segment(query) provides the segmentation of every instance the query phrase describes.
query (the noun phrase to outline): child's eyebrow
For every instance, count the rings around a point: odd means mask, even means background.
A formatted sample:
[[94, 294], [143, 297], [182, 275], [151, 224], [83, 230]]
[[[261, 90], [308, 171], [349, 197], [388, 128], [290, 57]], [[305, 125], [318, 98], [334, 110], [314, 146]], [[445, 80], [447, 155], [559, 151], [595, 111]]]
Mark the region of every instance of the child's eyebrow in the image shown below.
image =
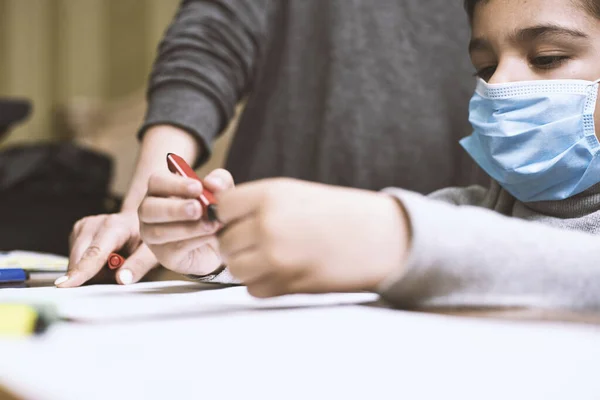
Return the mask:
[[[581, 31], [552, 24], [545, 24], [543, 25], [537, 25], [517, 30], [509, 36], [509, 40], [516, 43], [525, 42], [529, 42], [541, 39], [561, 38], [584, 39], [590, 37]], [[488, 50], [491, 46], [490, 42], [485, 38], [481, 37], [471, 38], [468, 49], [470, 54], [475, 51], [483, 51]]]
[[483, 38], [472, 38], [469, 43], [468, 49], [469, 53], [480, 50], [486, 50], [490, 48], [491, 46], [488, 40], [487, 40]]
[[538, 25], [517, 30], [510, 38], [515, 41], [520, 42], [527, 41], [531, 41], [556, 37], [573, 38], [577, 39], [588, 38], [588, 35], [581, 31], [552, 24], [545, 24], [543, 25]]

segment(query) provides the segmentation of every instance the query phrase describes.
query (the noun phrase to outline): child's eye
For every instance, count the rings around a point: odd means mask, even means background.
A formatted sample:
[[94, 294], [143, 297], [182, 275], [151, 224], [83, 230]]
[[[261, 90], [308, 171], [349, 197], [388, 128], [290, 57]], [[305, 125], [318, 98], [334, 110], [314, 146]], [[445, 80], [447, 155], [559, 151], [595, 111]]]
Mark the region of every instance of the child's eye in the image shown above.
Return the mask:
[[558, 55], [554, 56], [542, 56], [536, 57], [532, 59], [531, 63], [534, 67], [542, 69], [550, 69], [559, 67], [563, 63], [570, 58], [567, 56]]
[[478, 77], [487, 82], [492, 77], [496, 70], [497, 66], [488, 66], [490, 67], [485, 67], [477, 70], [474, 75]]

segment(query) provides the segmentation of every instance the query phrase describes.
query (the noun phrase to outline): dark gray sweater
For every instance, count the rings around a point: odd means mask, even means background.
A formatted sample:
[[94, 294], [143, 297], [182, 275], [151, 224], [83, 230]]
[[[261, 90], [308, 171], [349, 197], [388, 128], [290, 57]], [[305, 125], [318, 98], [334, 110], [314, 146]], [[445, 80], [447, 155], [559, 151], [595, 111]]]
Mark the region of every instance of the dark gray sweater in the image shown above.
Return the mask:
[[238, 183], [271, 176], [286, 176], [333, 184], [378, 190], [388, 186], [401, 187], [424, 193], [444, 187], [482, 182], [483, 175], [457, 142], [469, 133], [468, 102], [474, 87], [467, 51], [469, 32], [467, 20], [459, 0], [189, 0], [183, 2], [161, 45], [150, 81], [148, 111], [142, 133], [151, 125], [170, 124], [181, 127], [194, 134], [209, 151], [212, 141], [232, 117], [236, 103], [245, 96], [249, 98], [226, 164]]

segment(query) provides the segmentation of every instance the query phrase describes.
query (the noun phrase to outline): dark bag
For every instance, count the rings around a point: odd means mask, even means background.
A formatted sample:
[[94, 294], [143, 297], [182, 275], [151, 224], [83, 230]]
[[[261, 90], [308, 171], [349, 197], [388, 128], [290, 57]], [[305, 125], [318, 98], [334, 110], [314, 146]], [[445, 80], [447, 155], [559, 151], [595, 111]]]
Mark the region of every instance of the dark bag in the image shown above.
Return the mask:
[[12, 126], [24, 120], [30, 115], [32, 107], [31, 103], [27, 100], [21, 99], [16, 99], [0, 98], [0, 140], [7, 133]]
[[0, 250], [24, 250], [50, 252], [67, 256], [69, 251], [68, 238], [74, 224], [77, 220], [86, 216], [117, 211], [119, 200], [110, 195], [109, 189], [112, 173], [112, 160], [107, 156], [77, 146], [71, 143], [56, 143], [42, 145], [13, 147], [0, 153]]

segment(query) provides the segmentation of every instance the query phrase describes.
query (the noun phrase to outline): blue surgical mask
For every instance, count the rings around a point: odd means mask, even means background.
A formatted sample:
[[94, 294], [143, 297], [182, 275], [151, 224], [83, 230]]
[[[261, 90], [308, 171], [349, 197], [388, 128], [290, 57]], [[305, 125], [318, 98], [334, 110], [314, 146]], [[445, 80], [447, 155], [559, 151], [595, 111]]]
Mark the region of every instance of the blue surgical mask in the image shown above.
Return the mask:
[[600, 182], [600, 144], [595, 135], [594, 114], [598, 90], [598, 81], [570, 80], [547, 80], [494, 84], [479, 80], [475, 93], [470, 102], [470, 112], [469, 119], [473, 128], [473, 134], [459, 141], [477, 163], [506, 190], [519, 200], [526, 202], [566, 199], [583, 191]]

